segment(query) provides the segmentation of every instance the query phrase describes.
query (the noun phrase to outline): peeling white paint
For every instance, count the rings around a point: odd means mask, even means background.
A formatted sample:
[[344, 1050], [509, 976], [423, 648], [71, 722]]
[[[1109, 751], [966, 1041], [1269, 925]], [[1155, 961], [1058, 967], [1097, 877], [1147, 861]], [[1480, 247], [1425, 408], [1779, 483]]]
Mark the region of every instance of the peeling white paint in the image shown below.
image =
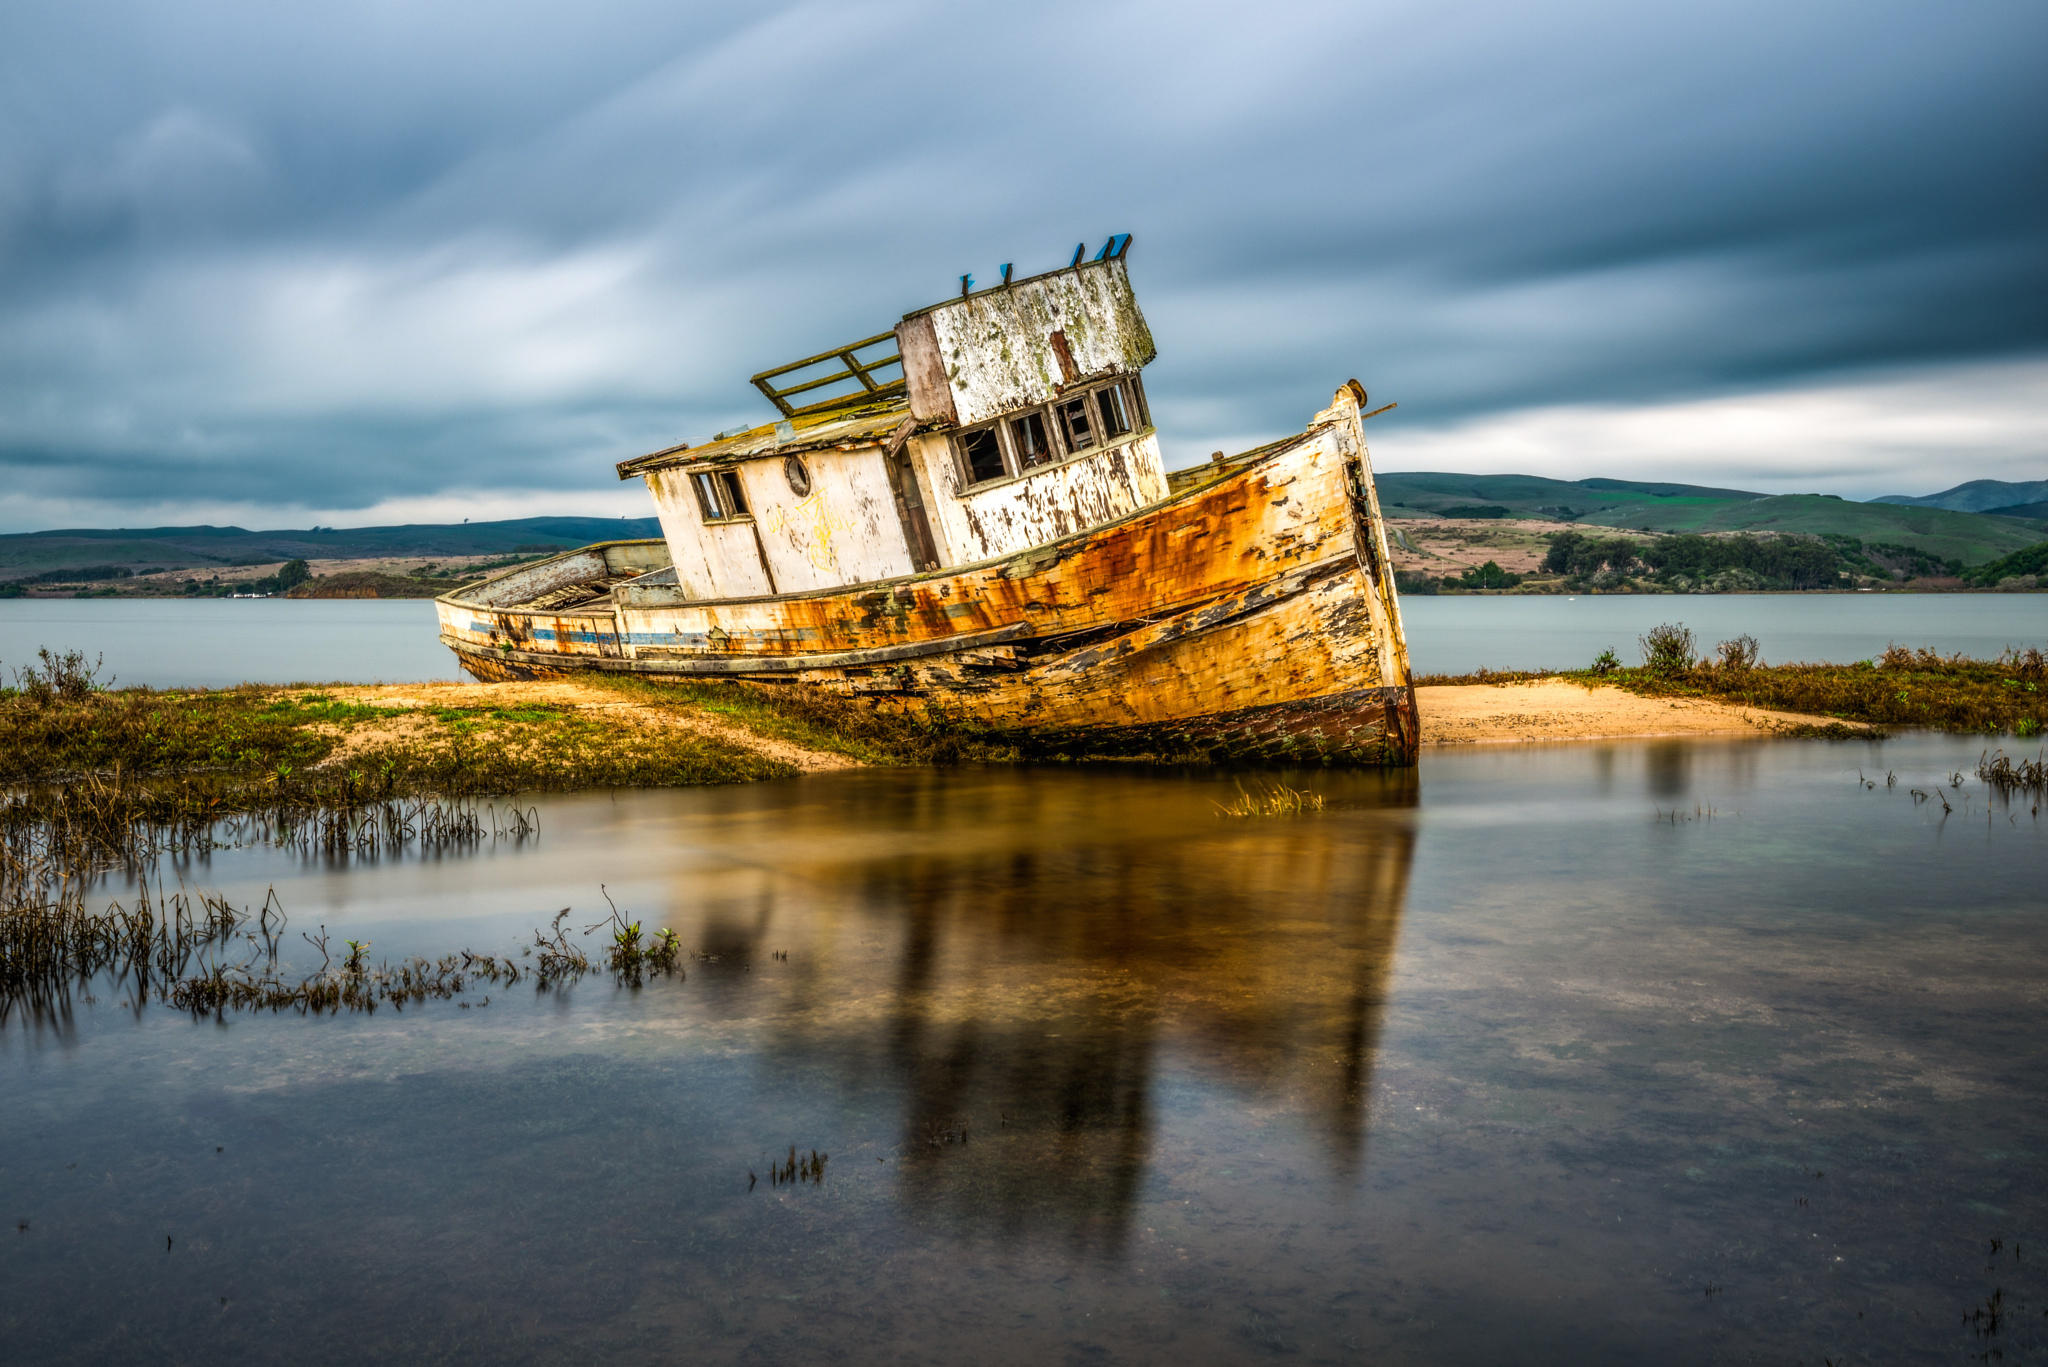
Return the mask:
[[[1071, 383], [1138, 371], [1157, 355], [1152, 336], [1135, 301], [1123, 260], [1093, 263], [976, 294], [921, 312], [915, 320], [928, 320], [930, 330], [907, 326], [897, 329], [911, 386], [912, 411], [921, 419], [948, 418], [965, 427], [1018, 409], [1047, 404]], [[944, 375], [950, 395], [922, 392], [938, 375]], [[936, 365], [913, 353], [928, 345], [936, 347]], [[1064, 344], [1074, 371], [1068, 375], [1057, 352]]]
[[864, 447], [849, 451], [810, 451], [801, 456], [810, 475], [810, 492], [799, 495], [788, 478], [782, 456], [749, 461], [735, 467], [750, 510], [750, 519], [705, 523], [687, 469], [658, 469], [645, 475], [676, 568], [678, 585], [691, 597], [707, 599], [758, 596], [846, 586], [912, 572], [911, 563], [880, 448]]
[[1156, 435], [1149, 432], [1129, 441], [989, 485], [960, 491], [949, 440], [942, 434], [920, 439], [912, 444], [912, 458], [923, 484], [938, 490], [928, 505], [944, 564], [970, 563], [1020, 551], [1121, 518], [1168, 496], [1168, 484]]

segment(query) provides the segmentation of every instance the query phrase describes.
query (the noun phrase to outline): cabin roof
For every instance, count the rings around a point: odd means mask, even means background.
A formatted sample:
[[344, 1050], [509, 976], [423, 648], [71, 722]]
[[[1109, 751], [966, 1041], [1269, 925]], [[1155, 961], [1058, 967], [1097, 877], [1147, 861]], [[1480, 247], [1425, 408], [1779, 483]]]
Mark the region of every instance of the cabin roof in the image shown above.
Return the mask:
[[882, 445], [910, 416], [908, 401], [899, 394], [874, 403], [767, 423], [700, 445], [681, 444], [618, 463], [617, 468], [621, 480], [635, 478], [655, 470], [685, 466], [733, 465], [750, 460], [827, 449], [848, 449]]
[[[666, 468], [726, 465], [814, 450], [881, 445], [907, 420], [913, 420], [910, 377], [903, 358], [903, 327], [757, 374], [751, 380], [784, 414], [783, 418], [694, 446], [683, 443], [616, 464], [622, 481]], [[1068, 266], [1017, 280], [1010, 279], [1008, 265], [999, 284], [974, 291], [964, 275], [961, 295], [903, 315], [906, 325], [980, 303], [988, 313], [983, 330], [1000, 327], [1001, 303], [1038, 294], [1025, 288], [1063, 276], [1081, 276], [1104, 270], [1119, 282], [1130, 235], [1113, 234], [1093, 260], [1083, 260], [1084, 243]], [[1119, 315], [1107, 332], [1109, 342], [1123, 345], [1122, 368], [1135, 369], [1153, 359], [1152, 340], [1123, 282], [1126, 318]], [[925, 402], [916, 409], [931, 425], [960, 421], [948, 377], [927, 377], [926, 387], [945, 386], [944, 403]], [[993, 402], [1010, 408], [1043, 401], [1011, 382]], [[799, 407], [790, 400], [844, 383], [857, 383], [861, 388]], [[980, 339], [982, 351], [994, 347], [1007, 362], [1012, 349], [998, 336]], [[862, 359], [859, 352], [897, 342], [897, 354]], [[1087, 344], [1081, 332], [1070, 342], [1063, 330], [1055, 333], [1056, 345]], [[933, 355], [931, 362], [959, 369], [959, 358]], [[936, 331], [926, 322], [927, 351], [936, 353]], [[844, 370], [822, 375], [805, 374], [828, 365], [844, 366]], [[893, 366], [903, 371], [894, 381], [879, 373]], [[1033, 318], [1032, 328], [1041, 332], [1044, 319]], [[1039, 369], [1050, 363], [1041, 355]]]
[[1070, 265], [973, 289], [908, 312], [902, 316], [906, 322], [933, 312], [958, 305], [964, 301], [991, 296], [999, 296], [1020, 286], [1037, 283], [1065, 275], [1080, 275], [1108, 266], [1111, 262], [1123, 259], [1129, 243], [1129, 235], [1119, 235], [1104, 246], [1103, 253], [1091, 260], [1077, 260]]

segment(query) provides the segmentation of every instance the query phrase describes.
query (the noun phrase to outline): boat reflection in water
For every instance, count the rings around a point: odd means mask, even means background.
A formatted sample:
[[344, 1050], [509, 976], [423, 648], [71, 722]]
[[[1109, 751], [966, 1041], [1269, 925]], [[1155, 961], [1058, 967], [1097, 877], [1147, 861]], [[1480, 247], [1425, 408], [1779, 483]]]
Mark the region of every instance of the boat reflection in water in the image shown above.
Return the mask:
[[[1332, 1176], [1350, 1177], [1362, 1159], [1364, 1108], [1411, 863], [1417, 784], [1413, 771], [1317, 777], [1333, 808], [1314, 821], [1223, 819], [1215, 804], [1236, 790], [1214, 783], [1045, 773], [1025, 782], [950, 776], [920, 787], [895, 781], [796, 812], [780, 809], [779, 857], [687, 873], [675, 900], [704, 907], [703, 944], [722, 962], [775, 963], [776, 975], [747, 974], [747, 992], [781, 991], [761, 1050], [773, 1059], [823, 1061], [848, 1110], [885, 1114], [874, 1093], [892, 1091], [901, 1125], [874, 1143], [898, 1169], [899, 1197], [910, 1209], [1009, 1236], [1051, 1233], [1106, 1252], [1120, 1247], [1154, 1144], [1156, 1092], [1168, 1070], [1220, 1082], [1248, 1108], [1286, 1114], [1321, 1136]], [[770, 956], [790, 952], [789, 973]]]

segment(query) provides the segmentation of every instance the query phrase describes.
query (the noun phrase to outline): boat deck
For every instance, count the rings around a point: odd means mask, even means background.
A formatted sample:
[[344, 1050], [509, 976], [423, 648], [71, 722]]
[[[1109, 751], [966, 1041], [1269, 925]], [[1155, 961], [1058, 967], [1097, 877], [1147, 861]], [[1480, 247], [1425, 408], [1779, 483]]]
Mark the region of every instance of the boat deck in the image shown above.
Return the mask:
[[612, 606], [612, 592], [618, 585], [640, 577], [637, 572], [599, 576], [589, 580], [553, 588], [517, 605], [528, 610], [551, 611]]

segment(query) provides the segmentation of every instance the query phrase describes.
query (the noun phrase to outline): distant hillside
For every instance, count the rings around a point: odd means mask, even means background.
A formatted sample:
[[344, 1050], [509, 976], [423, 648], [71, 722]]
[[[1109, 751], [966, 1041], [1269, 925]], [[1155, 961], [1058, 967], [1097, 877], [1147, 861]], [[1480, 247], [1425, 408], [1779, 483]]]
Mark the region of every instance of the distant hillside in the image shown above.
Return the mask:
[[23, 579], [47, 571], [99, 566], [125, 570], [208, 568], [269, 564], [292, 559], [323, 560], [394, 556], [499, 555], [570, 548], [603, 540], [659, 537], [659, 523], [653, 518], [538, 517], [500, 521], [355, 528], [251, 531], [237, 527], [167, 527], [143, 529], [72, 529], [0, 535], [0, 579]]
[[2022, 519], [2040, 522], [2048, 522], [2048, 501], [2001, 507], [1989, 510], [1989, 515]]
[[[1981, 564], [2022, 549], [2044, 539], [2039, 523], [1933, 507], [1887, 503], [1857, 503], [1826, 495], [1770, 495], [1734, 489], [1602, 479], [1559, 481], [1527, 476], [1481, 476], [1401, 472], [1376, 475], [1382, 506], [1389, 517], [1501, 516], [1548, 519], [1637, 530], [1675, 532], [1762, 531], [1849, 536], [1870, 543], [1904, 546], [1967, 565]], [[2023, 492], [2031, 486], [2004, 485]]]
[[2021, 505], [2039, 504], [2048, 501], [2048, 480], [2017, 482], [1990, 480], [1972, 480], [1934, 494], [1922, 496], [1888, 495], [1873, 499], [1873, 503], [1939, 508], [1964, 512], [2013, 514], [2009, 511]]
[[1603, 515], [1621, 516], [1640, 508], [1736, 503], [1767, 497], [1750, 491], [1678, 484], [1636, 482], [1601, 478], [1565, 481], [1522, 475], [1475, 475], [1397, 472], [1375, 474], [1383, 510], [1390, 516], [1454, 516], [1458, 507], [1505, 507], [1507, 516], [1590, 522]]

